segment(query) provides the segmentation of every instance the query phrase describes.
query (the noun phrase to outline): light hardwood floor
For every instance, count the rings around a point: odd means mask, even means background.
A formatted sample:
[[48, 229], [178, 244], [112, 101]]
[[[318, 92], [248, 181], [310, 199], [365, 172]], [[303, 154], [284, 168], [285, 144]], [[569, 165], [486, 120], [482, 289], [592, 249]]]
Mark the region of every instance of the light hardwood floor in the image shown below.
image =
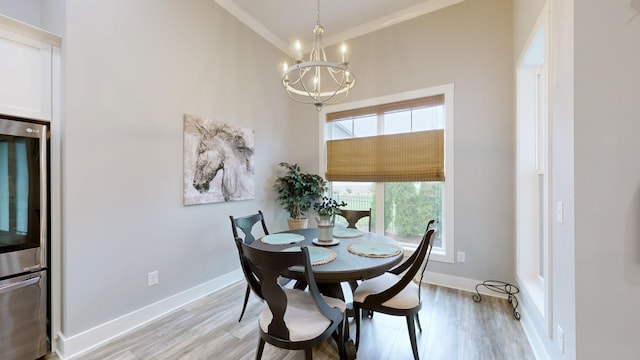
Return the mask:
[[[242, 282], [196, 301], [76, 358], [80, 360], [121, 360], [146, 359], [160, 360], [215, 359], [246, 360], [255, 358], [255, 349], [258, 341], [257, 318], [263, 304], [252, 294], [242, 323], [237, 322], [241, 307], [246, 284]], [[476, 304], [472, 299], [472, 293], [429, 285], [423, 285], [422, 299], [423, 305], [420, 315], [423, 332], [417, 333], [420, 359], [476, 359], [480, 360], [523, 359], [535, 359], [520, 323], [512, 317], [512, 307], [505, 299], [483, 296], [482, 302]], [[372, 319], [363, 318], [360, 348], [358, 352], [358, 360], [387, 360], [412, 359], [412, 354], [405, 319], [377, 313]], [[304, 352], [281, 350], [267, 344], [263, 356], [264, 360], [281, 359], [304, 359]], [[338, 359], [336, 347], [331, 340], [314, 349], [315, 360]], [[352, 338], [355, 334], [355, 322], [351, 319], [350, 324]], [[52, 354], [46, 360], [58, 360]]]

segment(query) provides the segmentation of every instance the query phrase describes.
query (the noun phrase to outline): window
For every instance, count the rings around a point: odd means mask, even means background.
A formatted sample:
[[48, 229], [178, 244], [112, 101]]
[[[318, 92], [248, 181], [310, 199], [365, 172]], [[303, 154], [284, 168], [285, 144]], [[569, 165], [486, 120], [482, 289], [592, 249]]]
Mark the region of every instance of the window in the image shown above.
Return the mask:
[[[434, 218], [439, 222], [439, 227], [431, 259], [453, 263], [453, 84], [440, 87], [425, 89], [347, 104], [326, 106], [320, 116], [323, 127], [320, 168], [325, 170], [326, 177], [330, 182], [331, 196], [348, 204], [347, 209], [372, 210], [372, 231], [390, 236], [405, 244], [407, 249], [415, 248], [424, 232], [427, 221]], [[369, 225], [363, 220], [358, 226], [366, 229]]]
[[550, 310], [551, 298], [550, 267], [550, 238], [551, 230], [550, 221], [552, 217], [549, 169], [549, 146], [550, 134], [548, 114], [548, 83], [546, 29], [546, 14], [543, 10], [543, 15], [527, 48], [518, 64], [516, 75], [517, 83], [516, 157], [517, 161], [516, 174], [516, 226], [517, 248], [517, 275], [521, 290], [530, 298], [535, 307], [547, 322], [546, 333], [551, 335], [553, 327]]

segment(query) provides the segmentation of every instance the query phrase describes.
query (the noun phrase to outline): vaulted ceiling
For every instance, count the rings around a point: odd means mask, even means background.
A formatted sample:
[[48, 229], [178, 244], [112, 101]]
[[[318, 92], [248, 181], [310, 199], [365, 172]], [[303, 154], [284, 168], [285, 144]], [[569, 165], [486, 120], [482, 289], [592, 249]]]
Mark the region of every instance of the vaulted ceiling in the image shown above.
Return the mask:
[[[460, 2], [465, 0], [321, 0], [320, 5], [320, 21], [325, 30], [324, 37], [324, 45], [329, 46], [389, 26], [393, 25]], [[310, 48], [313, 41], [313, 29], [315, 25], [317, 16], [317, 5], [316, 0], [214, 0], [221, 6], [285, 53], [294, 54], [294, 44], [297, 39], [303, 44], [303, 51]]]

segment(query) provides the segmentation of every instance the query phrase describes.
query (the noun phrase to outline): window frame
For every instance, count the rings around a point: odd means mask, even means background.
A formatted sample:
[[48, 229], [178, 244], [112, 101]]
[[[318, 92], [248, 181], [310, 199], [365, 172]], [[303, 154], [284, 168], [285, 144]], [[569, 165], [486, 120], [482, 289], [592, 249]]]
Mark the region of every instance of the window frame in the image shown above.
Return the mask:
[[[445, 179], [443, 189], [443, 224], [439, 227], [442, 231], [443, 247], [433, 249], [430, 259], [436, 261], [448, 263], [454, 263], [455, 238], [454, 233], [454, 83], [442, 85], [356, 101], [332, 105], [325, 105], [318, 115], [319, 137], [319, 169], [321, 174], [325, 174], [327, 169], [326, 164], [326, 143], [328, 136], [326, 122], [327, 114], [335, 112], [378, 105], [388, 103], [408, 100], [443, 94], [445, 98], [444, 103], [444, 127], [445, 131], [444, 146], [444, 163]], [[406, 245], [404, 249], [408, 252], [413, 252], [417, 246]], [[377, 206], [382, 206], [383, 196], [376, 196]], [[384, 183], [376, 183], [376, 191]], [[384, 224], [380, 219], [376, 219], [376, 224]], [[378, 233], [380, 229], [373, 229], [373, 231]], [[382, 216], [382, 212], [378, 212], [378, 216]]]

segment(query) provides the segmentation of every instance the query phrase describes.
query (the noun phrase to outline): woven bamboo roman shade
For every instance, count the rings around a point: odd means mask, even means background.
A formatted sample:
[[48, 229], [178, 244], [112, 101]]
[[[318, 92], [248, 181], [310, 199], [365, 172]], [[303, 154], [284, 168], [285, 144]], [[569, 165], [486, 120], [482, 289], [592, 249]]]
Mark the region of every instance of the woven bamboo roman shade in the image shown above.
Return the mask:
[[[444, 129], [367, 137], [360, 137], [327, 141], [327, 171], [325, 176], [328, 181], [389, 182], [420, 181], [444, 181]], [[397, 111], [413, 110], [424, 108], [444, 105], [444, 94], [431, 96], [330, 113], [326, 117], [327, 122], [332, 122], [376, 114], [380, 115]]]
[[444, 129], [426, 131], [327, 141], [327, 168], [326, 179], [330, 181], [388, 182], [419, 181], [444, 181]]

